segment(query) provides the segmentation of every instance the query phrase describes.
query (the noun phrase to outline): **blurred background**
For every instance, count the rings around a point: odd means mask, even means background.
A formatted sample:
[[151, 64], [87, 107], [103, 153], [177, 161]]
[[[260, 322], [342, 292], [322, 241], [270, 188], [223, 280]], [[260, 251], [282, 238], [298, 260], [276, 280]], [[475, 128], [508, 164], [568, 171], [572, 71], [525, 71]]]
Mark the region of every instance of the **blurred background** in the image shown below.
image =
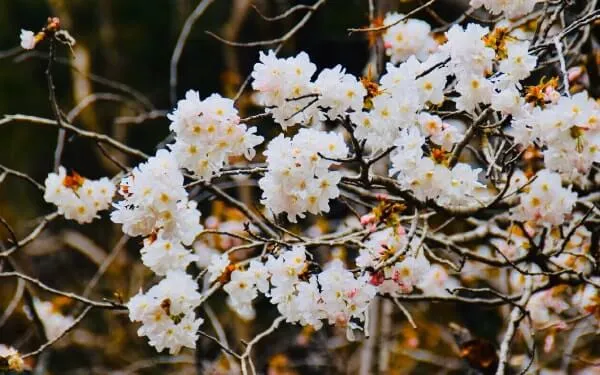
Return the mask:
[[[0, 0], [0, 115], [17, 113], [52, 118], [45, 75], [47, 44], [32, 52], [19, 49], [19, 29], [40, 30], [48, 16], [56, 16], [77, 41], [73, 50], [60, 46], [53, 72], [59, 106], [66, 115], [93, 94], [103, 97], [79, 112], [72, 112], [74, 126], [109, 135], [153, 155], [158, 144], [168, 136], [168, 121], [164, 116], [173, 107], [169, 97], [169, 64], [181, 27], [198, 2], [194, 0]], [[129, 299], [140, 287], [152, 284], [152, 273], [139, 262], [140, 239], [123, 239], [121, 230], [103, 214], [102, 218], [82, 227], [62, 219], [54, 220], [34, 242], [19, 251], [13, 259], [21, 270], [61, 290], [87, 293], [92, 299]], [[314, 1], [261, 0], [216, 0], [196, 23], [185, 46], [178, 67], [177, 98], [181, 98], [188, 89], [195, 89], [204, 97], [216, 92], [232, 98], [258, 59], [259, 48], [228, 47], [205, 33], [207, 29], [230, 40], [247, 41], [270, 39], [283, 35], [304, 15], [303, 11], [275, 23], [264, 20], [252, 6], [271, 17], [301, 3], [312, 5]], [[157, 353], [137, 333], [126, 314], [109, 311], [92, 311], [81, 325], [41, 357], [26, 363], [39, 374], [139, 373], [144, 374], [184, 373], [226, 373], [229, 366], [216, 345], [204, 339], [196, 353], [185, 351], [176, 357]], [[416, 331], [401, 322], [393, 338], [393, 373], [434, 373], [442, 363], [448, 372], [460, 373], [461, 366], [453, 349], [455, 341], [445, 328], [452, 320], [469, 327], [477, 336], [494, 340], [502, 324], [496, 310], [481, 311], [455, 306], [441, 310], [416, 304], [414, 317], [427, 324]], [[368, 25], [368, 0], [329, 0], [285, 46], [280, 54], [285, 56], [305, 50], [319, 69], [340, 64], [357, 76], [364, 75], [371, 49], [365, 34], [348, 35], [347, 28]], [[257, 365], [271, 374], [350, 373], [357, 364], [357, 344], [345, 342], [343, 331], [333, 335], [286, 325], [259, 347]], [[23, 122], [0, 125], [0, 164], [25, 173], [41, 183], [52, 170], [57, 129]], [[44, 202], [40, 192], [30, 184], [8, 176], [0, 183], [0, 214], [22, 239], [54, 208]], [[13, 279], [0, 279], [0, 312], [6, 313], [10, 304], [15, 309], [0, 325], [0, 344], [9, 344], [26, 353], [41, 344], [24, 302], [12, 303], [14, 294], [28, 292]], [[89, 178], [114, 175], [120, 171], [90, 140], [68, 136], [61, 164]], [[219, 317], [222, 327], [204, 326], [208, 332], [223, 330], [237, 349], [240, 341], [267, 327], [277, 312], [259, 300], [257, 321], [246, 323], [229, 311], [221, 294], [214, 297], [206, 313]], [[242, 220], [239, 213], [216, 202], [201, 201], [203, 217], [218, 222]], [[54, 310], [70, 315], [82, 308], [69, 300], [31, 289], [37, 297], [52, 302]], [[376, 0], [377, 16], [383, 16], [387, 10], [407, 11], [420, 5], [420, 1]], [[464, 9], [463, 2], [439, 1], [435, 10], [449, 21]], [[259, 112], [251, 103], [250, 89], [237, 101], [242, 117]], [[263, 135], [273, 134], [273, 125], [267, 120], [256, 124]], [[111, 151], [124, 165], [133, 166], [139, 161]], [[218, 249], [230, 246], [212, 238], [207, 244]], [[259, 194], [252, 189], [244, 199], [257, 201]], [[325, 222], [311, 222], [317, 230], [327, 230]], [[426, 346], [440, 355], [410, 349]], [[476, 321], [479, 313], [485, 313], [486, 321]], [[4, 245], [10, 234], [1, 230]], [[400, 322], [406, 320], [400, 313], [393, 316]]]

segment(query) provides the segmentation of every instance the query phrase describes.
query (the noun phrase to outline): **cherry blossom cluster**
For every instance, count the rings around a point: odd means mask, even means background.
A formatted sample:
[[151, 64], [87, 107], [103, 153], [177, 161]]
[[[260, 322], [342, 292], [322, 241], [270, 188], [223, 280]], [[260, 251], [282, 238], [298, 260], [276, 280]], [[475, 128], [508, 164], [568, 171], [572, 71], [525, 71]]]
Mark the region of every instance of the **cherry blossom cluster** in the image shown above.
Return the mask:
[[438, 46], [431, 33], [431, 26], [426, 22], [418, 19], [408, 18], [403, 14], [392, 12], [387, 14], [383, 21], [383, 25], [394, 25], [386, 30], [383, 36], [383, 40], [386, 53], [390, 57], [390, 61], [394, 64], [405, 61], [414, 56], [421, 61], [426, 60], [430, 54], [437, 50]]
[[120, 186], [120, 193], [124, 199], [114, 205], [116, 209], [111, 215], [112, 221], [123, 225], [122, 231], [131, 236], [146, 236], [141, 252], [143, 263], [158, 275], [165, 275], [164, 279], [145, 293], [141, 291], [128, 302], [131, 320], [142, 322], [142, 327], [138, 330], [138, 334], [147, 336], [151, 345], [161, 352], [166, 347], [175, 354], [182, 346], [194, 348], [197, 329], [203, 321], [195, 317], [193, 310], [199, 303], [199, 294], [196, 290], [197, 286], [191, 277], [185, 273], [186, 266], [199, 258], [184, 246], [191, 245], [202, 228], [196, 202], [188, 200], [187, 192], [183, 186], [184, 178], [173, 154], [163, 149], [146, 162], [139, 165], [127, 176], [122, 179]]
[[255, 135], [256, 127], [247, 128], [245, 124], [240, 123], [240, 118], [232, 100], [215, 94], [201, 101], [198, 92], [191, 90], [186, 93], [185, 99], [179, 101], [174, 111], [167, 117], [172, 121], [170, 128], [175, 134], [176, 143], [169, 145], [179, 166], [194, 173], [196, 178], [207, 181], [218, 174], [222, 167], [228, 164], [228, 159], [233, 156], [245, 155], [248, 160], [252, 159], [255, 154], [254, 147], [263, 142], [263, 137]]
[[[398, 67], [388, 63], [386, 74], [381, 77], [380, 84], [369, 103], [358, 101], [341, 106], [329, 99], [332, 94], [344, 92], [343, 86], [318, 84], [319, 89], [313, 88], [310, 80], [316, 69], [305, 54], [280, 60], [271, 52], [267, 55], [261, 53], [261, 63], [255, 64], [253, 85], [259, 92], [259, 100], [284, 128], [295, 123], [312, 124], [317, 113], [332, 119], [347, 114], [356, 128], [354, 133], [357, 139], [366, 141], [373, 150], [396, 147], [397, 151], [392, 159], [391, 175], [397, 175], [403, 187], [414, 192], [419, 200], [433, 199], [444, 205], [459, 205], [477, 201], [472, 198], [480, 197], [483, 186], [478, 179], [479, 170], [460, 163], [449, 168], [446, 164], [447, 155], [462, 136], [457, 127], [446, 123], [438, 116], [428, 113], [425, 108], [445, 103], [448, 77], [455, 76], [454, 88], [459, 95], [454, 100], [457, 109], [473, 113], [478, 111], [479, 106], [494, 103], [498, 108], [516, 112], [522, 101], [519, 93], [520, 81], [528, 77], [536, 62], [536, 58], [528, 54], [528, 43], [511, 38], [498, 48], [495, 32], [475, 24], [470, 24], [465, 28], [454, 26], [447, 33], [447, 42], [438, 48], [430, 48], [420, 56], [422, 63], [412, 54]], [[436, 147], [427, 156], [424, 152], [427, 139]], [[276, 213], [286, 210], [267, 200], [267, 205]], [[364, 96], [366, 91], [353, 88], [351, 96], [355, 99], [358, 92]], [[271, 194], [262, 186], [265, 197], [281, 195]], [[283, 111], [285, 122], [275, 111]], [[496, 68], [497, 75], [485, 77]], [[409, 27], [409, 21], [395, 26]], [[323, 76], [331, 71], [323, 70], [317, 81]], [[348, 82], [357, 83], [356, 78], [347, 78]], [[448, 190], [446, 181], [452, 181]], [[342, 70], [338, 68], [340, 78]]]
[[[600, 183], [600, 104], [586, 93], [568, 89], [572, 74], [561, 63], [561, 77], [534, 81], [533, 71], [547, 65], [540, 40], [533, 42], [533, 31], [513, 25], [508, 19], [531, 13], [538, 0], [470, 0], [470, 6], [508, 17], [491, 28], [475, 24], [452, 24], [443, 35], [435, 33], [427, 22], [391, 12], [384, 19], [383, 44], [390, 61], [376, 78], [353, 76], [340, 65], [318, 71], [306, 53], [279, 58], [274, 51], [261, 52], [251, 74], [256, 101], [266, 112], [247, 121], [271, 117], [282, 131], [267, 143], [259, 165], [237, 171], [229, 165], [242, 156], [251, 162], [264, 138], [243, 123], [233, 100], [214, 94], [202, 100], [198, 92], [190, 90], [168, 116], [175, 141], [124, 175], [119, 184], [120, 202], [114, 203], [111, 218], [129, 236], [142, 237], [141, 262], [159, 277], [156, 284], [132, 297], [127, 304], [130, 320], [141, 323], [138, 333], [159, 351], [166, 349], [172, 354], [195, 346], [203, 320], [195, 310], [213, 293], [221, 289], [227, 294], [227, 305], [245, 320], [254, 319], [256, 302], [267, 299], [287, 322], [321, 330], [326, 324], [346, 328], [347, 338], [353, 339], [355, 329], [368, 333], [369, 308], [377, 295], [395, 300], [427, 298], [461, 302], [486, 301], [481, 292], [513, 307], [522, 317], [513, 328], [524, 322], [536, 329], [586, 315], [600, 326], [600, 279], [597, 275], [597, 234], [590, 223], [596, 223], [598, 194], [594, 185]], [[86, 224], [111, 205], [116, 186], [106, 178], [90, 180], [60, 168], [46, 177], [44, 197], [66, 218]], [[216, 188], [234, 174], [256, 176], [264, 212], [259, 212]], [[202, 228], [197, 202], [187, 194], [189, 186], [209, 186], [222, 204], [236, 207], [236, 213], [220, 217], [215, 209]], [[33, 301], [50, 339], [59, 337], [75, 320], [56, 311], [49, 302]], [[306, 231], [306, 213], [325, 216], [341, 193], [353, 217], [327, 220], [327, 230], [319, 228], [321, 217]], [[31, 49], [47, 36], [22, 30], [22, 48]], [[20, 358], [16, 352], [0, 347], [0, 358]], [[559, 36], [553, 45], [559, 61], [563, 60]], [[323, 258], [312, 249], [332, 248]], [[535, 38], [554, 37], [549, 26], [543, 33]], [[584, 216], [578, 206], [590, 208]], [[245, 366], [246, 354], [238, 357]]]
[[544, 147], [543, 154], [546, 168], [560, 173], [563, 178], [575, 181], [584, 181], [591, 169], [594, 162], [600, 162], [600, 104], [588, 97], [587, 92], [581, 92], [570, 97], [561, 95], [551, 86], [547, 86], [544, 92], [540, 94], [542, 102], [533, 107], [527, 107], [513, 118], [511, 125], [516, 141], [525, 146], [531, 145], [535, 143]]
[[190, 245], [203, 228], [199, 223], [200, 212], [196, 208], [196, 202], [188, 200], [187, 192], [183, 186], [184, 178], [173, 154], [164, 149], [158, 151], [156, 155], [132, 170], [131, 174], [123, 178], [120, 184], [119, 192], [124, 199], [114, 204], [116, 210], [111, 213], [111, 218], [114, 222], [122, 224], [123, 232], [131, 236], [151, 236], [160, 239], [164, 238], [180, 242], [185, 245]]
[[295, 246], [291, 249], [283, 251], [277, 256], [269, 255], [265, 263], [253, 259], [246, 270], [236, 269], [231, 273], [230, 280], [224, 287], [229, 296], [231, 306], [243, 316], [253, 317], [252, 301], [257, 297], [259, 292], [265, 295], [278, 309], [287, 322], [310, 326], [319, 330], [323, 325], [323, 320], [327, 320], [329, 324], [337, 324], [347, 328], [348, 335], [352, 338], [352, 329], [363, 329], [357, 324], [364, 321], [366, 311], [377, 290], [371, 283], [367, 275], [357, 277], [343, 266], [341, 261], [335, 260], [325, 265], [323, 272], [313, 274], [309, 273], [306, 250], [303, 246]]
[[[562, 96], [551, 87], [542, 91], [541, 105], [526, 99], [521, 81], [528, 78], [537, 64], [537, 58], [529, 52], [529, 42], [517, 31], [507, 38], [502, 27], [493, 30], [473, 24], [452, 27], [446, 34], [446, 42], [438, 47], [423, 21], [408, 20], [391, 27], [384, 35], [387, 53], [399, 66], [389, 64], [376, 89], [363, 96], [363, 105], [346, 103], [343, 107], [327, 104], [327, 85], [319, 85], [321, 91], [314, 89], [310, 80], [316, 69], [305, 54], [286, 59], [278, 59], [271, 53], [263, 55], [253, 74], [260, 101], [284, 129], [294, 124], [314, 125], [317, 119], [349, 119], [355, 128], [354, 136], [375, 151], [392, 147], [390, 174], [396, 177], [401, 186], [421, 201], [434, 200], [443, 207], [472, 205], [491, 200], [486, 186], [480, 179], [480, 170], [466, 163], [448, 163], [450, 154], [464, 135], [457, 126], [447, 123], [432, 111], [447, 101], [453, 101], [456, 109], [478, 116], [487, 105], [505, 116], [512, 116], [511, 133], [524, 146], [543, 145], [547, 167], [562, 174], [540, 170], [529, 185], [519, 169], [512, 176], [510, 193], [519, 194], [521, 203], [512, 210], [512, 217], [532, 225], [559, 226], [569, 219], [578, 194], [562, 186], [561, 177], [573, 178], [572, 164], [580, 176], [586, 176], [595, 162], [598, 146], [595, 135], [598, 105], [585, 94]], [[399, 295], [419, 290], [428, 295], [444, 294], [460, 284], [442, 266], [430, 263], [414, 243], [409, 245], [403, 229], [399, 226], [373, 233], [355, 262], [364, 270], [378, 269], [369, 277], [381, 294]], [[231, 282], [238, 286], [227, 285], [232, 307], [249, 312], [251, 301], [267, 287], [264, 268], [260, 263], [254, 263], [245, 271], [234, 271]], [[537, 294], [528, 304], [537, 311], [533, 318], [540, 320], [550, 311], [561, 312], [566, 309], [564, 302], [549, 291]], [[485, 5], [493, 12], [515, 15], [532, 10], [532, 2], [495, 3], [487, 2], [473, 6]], [[567, 267], [588, 267], [583, 257], [570, 253], [554, 256], [555, 261]], [[293, 150], [292, 142], [280, 137], [271, 143], [266, 154], [268, 163], [286, 158], [271, 156], [275, 145], [284, 150]], [[263, 203], [275, 213], [286, 212], [295, 220], [295, 212], [312, 211], [291, 208], [265, 199]], [[510, 258], [525, 256], [529, 239], [521, 235], [521, 245], [509, 247], [521, 252], [501, 251]], [[510, 279], [513, 288], [523, 288], [524, 275], [513, 269]], [[262, 281], [260, 289], [250, 275], [255, 268]], [[293, 168], [285, 168], [281, 180], [295, 176]], [[394, 23], [404, 16], [391, 13], [385, 23]], [[220, 272], [225, 269], [227, 262], [221, 258]], [[542, 272], [534, 264], [530, 272]], [[544, 277], [538, 277], [535, 285], [541, 285]], [[344, 108], [331, 115], [331, 108]], [[552, 144], [562, 135], [562, 144]], [[266, 197], [268, 189], [260, 184]], [[278, 192], [293, 191], [286, 187]], [[301, 178], [299, 186], [306, 186]]]
[[[444, 91], [448, 70], [441, 66], [437, 69], [432, 69], [443, 63], [445, 57], [439, 53], [430, 56], [422, 64], [413, 56], [398, 66], [391, 64], [387, 65], [385, 74], [381, 77], [379, 86], [369, 104], [361, 111], [357, 111], [351, 114], [350, 118], [356, 126], [355, 135], [359, 140], [366, 140], [368, 146], [375, 150], [391, 147], [396, 139], [400, 138], [400, 130], [416, 126], [419, 121], [419, 112], [424, 109], [427, 104], [438, 105], [444, 103]], [[453, 127], [440, 122], [439, 127], [429, 129], [428, 134], [441, 144], [448, 146], [448, 142], [456, 141], [458, 131]], [[427, 122], [423, 116], [421, 120]]]
[[74, 220], [81, 224], [92, 222], [97, 216], [99, 211], [106, 210], [110, 207], [115, 191], [115, 185], [107, 178], [102, 178], [98, 180], [93, 180], [87, 179], [74, 172], [67, 174], [66, 169], [62, 166], [58, 168], [58, 173], [50, 173], [45, 181], [45, 187], [44, 200], [57, 206], [59, 214], [63, 215], [67, 219]]
[[423, 201], [430, 199], [436, 200], [441, 205], [448, 206], [471, 205], [477, 202], [476, 197], [484, 197], [483, 185], [477, 180], [481, 169], [474, 169], [467, 163], [457, 163], [454, 167], [449, 168], [434, 157], [425, 156], [423, 150], [425, 139], [419, 132], [418, 128], [404, 129], [394, 146], [398, 147], [391, 157], [392, 167], [390, 171], [390, 175], [397, 175], [397, 179], [404, 188], [413, 192], [416, 198]]
[[290, 221], [296, 222], [298, 216], [303, 218], [306, 211], [315, 214], [323, 212], [329, 212], [329, 201], [339, 196], [338, 184], [342, 177], [341, 173], [329, 169], [335, 162], [329, 159], [337, 159], [347, 157], [348, 149], [343, 138], [339, 133], [318, 131], [313, 129], [302, 129], [291, 139], [280, 135], [271, 141], [264, 153], [267, 159], [268, 171], [259, 181], [259, 185], [263, 192], [262, 201], [274, 214], [285, 213]]
[[155, 347], [159, 352], [167, 348], [171, 354], [177, 354], [182, 347], [195, 348], [198, 329], [203, 322], [202, 318], [196, 316], [194, 310], [201, 302], [201, 296], [197, 289], [197, 285], [191, 276], [180, 270], [170, 270], [164, 278], [145, 293], [139, 293], [131, 298], [127, 304], [130, 320], [143, 323], [138, 332], [138, 336], [148, 336], [149, 344]]
[[569, 215], [577, 199], [577, 194], [569, 188], [563, 188], [560, 176], [547, 170], [542, 170], [537, 173], [534, 181], [529, 186], [527, 192], [521, 195], [521, 204], [514, 209], [513, 213], [513, 217], [517, 220], [534, 222], [549, 226], [562, 224]]
[[[520, 40], [516, 38], [504, 36], [506, 28], [497, 28], [493, 30], [474, 24], [469, 24], [464, 28], [460, 26], [454, 26], [446, 33], [447, 42], [440, 47], [450, 58], [449, 65], [457, 80], [456, 90], [461, 96], [455, 100], [457, 109], [472, 112], [476, 110], [480, 104], [504, 103], [512, 99], [512, 108], [518, 107], [522, 102], [513, 98], [521, 87], [520, 81], [529, 77], [537, 62], [537, 58], [529, 53], [529, 42]], [[493, 71], [497, 72], [486, 79], [486, 75]]]
[[[389, 227], [382, 230], [373, 232], [365, 242], [364, 247], [359, 250], [359, 254], [355, 260], [358, 267], [365, 268], [369, 267], [374, 268], [380, 265], [387, 259], [397, 253], [407, 252], [408, 246], [408, 239], [404, 227], [399, 225], [395, 228]], [[412, 290], [412, 286], [405, 288]], [[364, 221], [372, 218], [366, 218]]]
[[258, 91], [257, 96], [258, 103], [266, 107], [266, 111], [271, 114], [273, 118], [284, 130], [293, 125], [298, 124], [308, 125], [326, 119], [334, 120], [338, 117], [342, 117], [349, 111], [356, 111], [362, 109], [366, 89], [352, 74], [346, 74], [344, 69], [339, 65], [331, 69], [323, 69], [314, 82], [310, 80], [316, 71], [316, 67], [310, 60], [307, 54], [303, 52], [294, 57], [284, 58], [277, 58], [272, 50], [268, 54], [260, 53], [260, 62], [255, 65], [252, 74], [252, 87]]
[[387, 294], [393, 296], [411, 293], [418, 289], [426, 295], [447, 295], [447, 289], [452, 289], [458, 285], [457, 280], [449, 276], [445, 268], [435, 264], [431, 264], [418, 244], [419, 240], [416, 238], [409, 244], [406, 232], [403, 226], [399, 225], [395, 228], [389, 227], [371, 234], [368, 240], [364, 243], [365, 247], [360, 250], [359, 255], [356, 259], [357, 266], [366, 271], [371, 270], [371, 284], [378, 286], [378, 292], [383, 295]]
[[536, 4], [543, 0], [470, 0], [470, 7], [477, 8], [483, 6], [492, 14], [496, 15], [502, 13], [508, 18], [516, 18], [530, 13], [534, 8]]

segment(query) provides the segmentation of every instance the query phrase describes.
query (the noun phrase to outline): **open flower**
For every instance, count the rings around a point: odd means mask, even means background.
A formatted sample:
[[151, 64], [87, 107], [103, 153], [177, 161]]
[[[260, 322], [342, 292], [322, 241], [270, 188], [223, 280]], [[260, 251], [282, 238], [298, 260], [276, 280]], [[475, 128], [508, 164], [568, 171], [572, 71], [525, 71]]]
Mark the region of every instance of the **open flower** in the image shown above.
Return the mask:
[[33, 31], [22, 29], [20, 34], [21, 46], [23, 49], [30, 50], [34, 49], [37, 43], [36, 35]]

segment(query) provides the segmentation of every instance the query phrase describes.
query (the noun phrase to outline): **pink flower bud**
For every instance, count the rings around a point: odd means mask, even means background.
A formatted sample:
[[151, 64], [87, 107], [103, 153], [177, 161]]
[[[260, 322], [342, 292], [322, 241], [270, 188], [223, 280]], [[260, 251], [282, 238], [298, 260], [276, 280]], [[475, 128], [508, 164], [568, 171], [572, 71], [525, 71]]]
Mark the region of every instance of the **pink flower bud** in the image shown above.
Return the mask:
[[376, 218], [376, 216], [372, 213], [368, 213], [370, 214], [363, 215], [360, 219], [360, 221], [361, 225], [366, 226], [375, 222]]
[[578, 80], [582, 76], [584, 72], [582, 68], [580, 67], [573, 67], [568, 70], [568, 79], [570, 83], [573, 83]]

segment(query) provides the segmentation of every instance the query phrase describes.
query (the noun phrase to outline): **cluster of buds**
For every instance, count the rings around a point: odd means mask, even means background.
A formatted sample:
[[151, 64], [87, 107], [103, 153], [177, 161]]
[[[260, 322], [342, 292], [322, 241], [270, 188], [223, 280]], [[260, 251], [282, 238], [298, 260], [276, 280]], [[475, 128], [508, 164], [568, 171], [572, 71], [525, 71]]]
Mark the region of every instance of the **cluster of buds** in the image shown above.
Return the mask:
[[498, 59], [505, 59], [508, 57], [507, 42], [517, 40], [510, 35], [510, 30], [505, 27], [497, 27], [485, 36], [483, 38], [486, 47], [494, 49], [495, 52]]
[[43, 27], [40, 32], [34, 33], [33, 31], [22, 29], [20, 34], [21, 46], [23, 49], [30, 50], [34, 49], [37, 44], [48, 38], [55, 37], [59, 41], [71, 47], [75, 44], [75, 39], [65, 30], [61, 30], [61, 23], [59, 17], [48, 17], [46, 26]]
[[556, 103], [560, 97], [560, 94], [557, 90], [559, 83], [557, 76], [547, 80], [544, 77], [537, 86], [530, 86], [526, 88], [526, 92], [525, 101], [534, 105], [544, 108], [547, 103]]
[[74, 171], [72, 171], [71, 174], [66, 175], [63, 180], [62, 184], [66, 187], [72, 189], [70, 190], [77, 191], [84, 184], [85, 180], [85, 178], [81, 176], [81, 175]]
[[372, 232], [376, 230], [379, 223], [385, 223], [386, 226], [393, 227], [399, 226], [400, 222], [399, 214], [403, 212], [406, 208], [404, 204], [387, 200], [386, 194], [378, 194], [377, 199], [381, 202], [369, 213], [364, 215], [359, 219], [362, 226], [368, 229]]
[[33, 31], [22, 29], [20, 37], [21, 41], [21, 47], [24, 49], [30, 50], [34, 49], [37, 44], [42, 41], [48, 36], [54, 34], [60, 30], [60, 19], [56, 17], [48, 17], [47, 23], [45, 27], [44, 26], [40, 32], [34, 33]]

